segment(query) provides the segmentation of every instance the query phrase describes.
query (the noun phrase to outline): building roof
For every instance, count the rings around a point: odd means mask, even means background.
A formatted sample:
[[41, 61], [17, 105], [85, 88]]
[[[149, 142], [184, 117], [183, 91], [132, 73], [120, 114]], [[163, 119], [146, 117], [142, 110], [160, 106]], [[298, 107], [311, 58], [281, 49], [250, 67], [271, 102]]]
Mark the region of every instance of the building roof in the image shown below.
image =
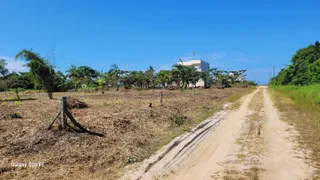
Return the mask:
[[198, 64], [205, 63], [209, 64], [208, 63], [202, 60], [189, 60], [191, 61], [179, 62], [177, 63], [179, 64], [186, 65], [186, 66]]

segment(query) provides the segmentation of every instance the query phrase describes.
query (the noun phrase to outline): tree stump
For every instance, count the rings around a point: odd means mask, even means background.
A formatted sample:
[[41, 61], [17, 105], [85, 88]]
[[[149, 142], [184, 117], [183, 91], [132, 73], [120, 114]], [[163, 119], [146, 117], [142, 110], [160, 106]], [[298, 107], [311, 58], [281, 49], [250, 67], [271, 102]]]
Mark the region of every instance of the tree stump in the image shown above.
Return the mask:
[[59, 111], [61, 112], [60, 115], [60, 122], [62, 129], [65, 129], [67, 124], [66, 113], [67, 97], [61, 97], [59, 104]]
[[[92, 135], [96, 135], [101, 137], [105, 136], [103, 134], [92, 132], [81, 126], [81, 124], [77, 122], [67, 108], [67, 97], [64, 96], [60, 98], [59, 103], [59, 111], [47, 129], [50, 130], [52, 127], [55, 121], [59, 118], [59, 121], [61, 129], [64, 130], [71, 129], [77, 132], [82, 133], [87, 133]], [[68, 120], [69, 118], [71, 122], [73, 126], [72, 127], [69, 123], [68, 125]]]

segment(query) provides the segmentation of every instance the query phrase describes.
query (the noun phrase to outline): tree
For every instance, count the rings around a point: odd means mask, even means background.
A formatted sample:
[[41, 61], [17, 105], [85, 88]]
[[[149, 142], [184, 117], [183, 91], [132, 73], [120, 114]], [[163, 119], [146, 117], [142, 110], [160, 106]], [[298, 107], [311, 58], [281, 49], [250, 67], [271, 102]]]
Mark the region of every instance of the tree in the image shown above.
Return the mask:
[[150, 87], [150, 85], [151, 83], [153, 88], [155, 86], [155, 82], [154, 73], [155, 71], [153, 67], [152, 66], [148, 66], [150, 67], [145, 71], [146, 79], [147, 86], [148, 90]]
[[130, 71], [123, 71], [122, 74], [121, 81], [125, 87], [126, 89], [130, 89], [134, 82], [134, 78], [132, 72]]
[[58, 71], [58, 72], [54, 74], [54, 90], [57, 92], [63, 92], [67, 91], [67, 90], [72, 88], [72, 82], [69, 80], [68, 80], [67, 76], [62, 73], [63, 72]]
[[8, 81], [7, 79], [8, 85], [8, 87], [11, 88], [15, 89], [15, 91], [18, 101], [20, 98], [18, 92], [19, 94], [19, 88], [26, 88], [27, 83], [28, 79], [27, 80], [26, 76], [21, 76], [16, 73], [11, 73], [13, 74], [8, 75]]
[[49, 99], [53, 99], [54, 83], [54, 75], [55, 73], [53, 68], [44, 58], [40, 57], [40, 55], [30, 50], [23, 49], [23, 50], [18, 53], [15, 58], [16, 59], [20, 58], [24, 59], [28, 62], [25, 66], [29, 67], [30, 71], [33, 75], [39, 82], [43, 88], [47, 91]]
[[9, 71], [6, 67], [7, 63], [6, 62], [4, 59], [1, 59], [0, 62], [0, 74], [2, 77], [4, 79], [6, 75], [7, 75]]
[[172, 72], [172, 76], [173, 80], [180, 88], [184, 88], [185, 87], [187, 82], [186, 81], [186, 66], [184, 66], [180, 64], [175, 64], [177, 65], [173, 65]]
[[95, 80], [99, 75], [99, 73], [95, 70], [88, 66], [81, 66], [77, 67], [73, 65], [67, 70], [68, 75], [66, 76], [69, 77], [73, 83], [75, 87], [75, 90], [79, 85], [83, 84], [87, 84], [86, 85], [91, 83], [95, 81]]
[[80, 84], [82, 80], [81, 77], [82, 77], [81, 73], [77, 67], [73, 65], [71, 65], [71, 66], [67, 71], [68, 74], [67, 75], [68, 78], [70, 78], [73, 84], [75, 89], [77, 89], [78, 85]]
[[314, 84], [315, 83], [320, 83], [320, 57], [318, 60], [310, 64], [309, 65], [308, 69], [308, 73], [310, 81], [310, 83]]
[[32, 89], [36, 86], [35, 85], [33, 81], [34, 78], [33, 77], [31, 73], [29, 72], [21, 72], [18, 74], [20, 74], [19, 76], [23, 79], [24, 85], [23, 85], [25, 89]]
[[121, 76], [123, 73], [123, 71], [119, 69], [117, 65], [116, 64], [112, 64], [110, 67], [109, 71], [107, 73], [111, 80], [112, 87], [113, 86], [115, 87], [116, 85], [117, 89], [116, 89], [118, 92], [121, 78]]
[[5, 82], [6, 76], [8, 73], [8, 69], [6, 67], [7, 64], [5, 60], [3, 59], [1, 59], [0, 62], [0, 91], [6, 90], [7, 88], [7, 83]]
[[156, 76], [156, 81], [159, 83], [164, 87], [165, 87], [170, 84], [172, 83], [172, 74], [170, 70], [161, 70]]
[[184, 89], [185, 87], [186, 89], [188, 85], [189, 87], [189, 84], [192, 84], [195, 88], [197, 83], [200, 79], [200, 72], [198, 72], [196, 68], [193, 66], [186, 66], [185, 69], [185, 76], [186, 80], [184, 81], [186, 81]]
[[140, 71], [132, 71], [131, 74], [133, 81], [133, 83], [137, 88], [138, 86], [141, 90], [146, 84], [147, 78], [144, 72]]
[[313, 45], [309, 45], [309, 46], [298, 50], [293, 56], [291, 59], [291, 64], [285, 68], [280, 71], [277, 76], [271, 79], [270, 84], [281, 85], [293, 84], [294, 85], [305, 85], [309, 84], [318, 83], [320, 82], [319, 78], [320, 70], [319, 66], [320, 62], [319, 60], [320, 58], [320, 44], [317, 40]]

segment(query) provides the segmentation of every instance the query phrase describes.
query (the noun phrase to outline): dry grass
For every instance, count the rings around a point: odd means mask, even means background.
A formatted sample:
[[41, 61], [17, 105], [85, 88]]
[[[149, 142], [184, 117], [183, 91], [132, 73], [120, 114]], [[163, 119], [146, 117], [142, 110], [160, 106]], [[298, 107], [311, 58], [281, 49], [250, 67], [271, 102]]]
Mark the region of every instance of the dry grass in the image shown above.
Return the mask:
[[300, 144], [298, 148], [304, 152], [307, 158], [306, 161], [310, 163], [316, 170], [314, 177], [314, 179], [320, 179], [320, 110], [319, 112], [320, 106], [314, 104], [301, 102], [297, 103], [286, 97], [277, 91], [269, 88], [269, 92], [277, 108], [281, 113], [281, 119], [287, 122], [291, 125], [294, 125], [295, 129], [300, 133], [293, 138]]
[[236, 180], [240, 179], [247, 180], [259, 180], [259, 175], [263, 170], [261, 167], [261, 161], [264, 149], [265, 149], [265, 143], [263, 138], [260, 133], [264, 120], [262, 112], [263, 104], [263, 97], [261, 89], [253, 96], [252, 100], [249, 104], [248, 107], [251, 113], [247, 117], [246, 124], [243, 134], [236, 140], [239, 145], [239, 151], [232, 160], [225, 162], [227, 168], [224, 172], [223, 179], [226, 180]]
[[[0, 93], [0, 139], [0, 157], [0, 179], [115, 179], [121, 175], [124, 166], [143, 160], [148, 157], [173, 138], [188, 130], [219, 109], [224, 102], [237, 100], [241, 95], [251, 92], [250, 90], [233, 88], [224, 90], [212, 89], [197, 90], [193, 97], [190, 91], [181, 92], [177, 91], [164, 91], [163, 107], [159, 105], [160, 91], [155, 91], [107, 92], [103, 95], [96, 93], [54, 93], [56, 100], [47, 100], [47, 94], [31, 92], [21, 93], [22, 101], [11, 101], [15, 94], [7, 93]], [[105, 134], [105, 138], [83, 134], [53, 130], [45, 130], [57, 111], [58, 101], [59, 96], [70, 96], [89, 104], [87, 109], [73, 109], [72, 113], [79, 123], [93, 131]], [[12, 163], [44, 162], [43, 167], [11, 167]], [[19, 113], [23, 119], [5, 119], [4, 116], [11, 113]], [[176, 123], [176, 117], [186, 117], [182, 123]], [[148, 107], [151, 102], [153, 107]]]

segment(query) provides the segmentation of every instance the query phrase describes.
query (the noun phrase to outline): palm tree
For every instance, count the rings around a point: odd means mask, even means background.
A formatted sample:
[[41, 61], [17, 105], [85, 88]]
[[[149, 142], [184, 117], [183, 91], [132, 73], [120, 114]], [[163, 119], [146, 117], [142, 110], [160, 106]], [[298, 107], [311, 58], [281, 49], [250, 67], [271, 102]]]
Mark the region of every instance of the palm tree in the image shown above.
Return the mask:
[[112, 85], [117, 87], [116, 91], [117, 90], [118, 91], [119, 90], [119, 86], [121, 77], [121, 74], [123, 74], [123, 71], [120, 70], [116, 64], [112, 64], [110, 67], [109, 71], [106, 73], [109, 74], [110, 77], [112, 82]]
[[30, 68], [30, 71], [36, 78], [47, 92], [50, 99], [53, 99], [54, 83], [54, 70], [52, 66], [48, 64], [48, 62], [38, 54], [30, 50], [23, 49], [23, 50], [18, 53], [15, 57], [16, 61], [18, 58], [25, 59], [28, 63], [25, 65]]
[[121, 79], [121, 81], [125, 87], [125, 89], [130, 89], [134, 82], [134, 80], [133, 73], [130, 71], [123, 71]]
[[145, 71], [145, 74], [147, 78], [146, 81], [148, 90], [150, 88], [150, 84], [152, 84], [153, 88], [155, 84], [154, 73], [155, 71], [153, 67], [152, 66], [148, 66], [150, 67]]
[[98, 83], [102, 94], [104, 94], [104, 86], [105, 82], [104, 81], [105, 77], [101, 75], [97, 81]]
[[200, 72], [198, 72], [196, 68], [193, 66], [186, 66], [185, 68], [185, 72], [186, 80], [185, 87], [183, 88], [188, 88], [186, 87], [190, 85], [189, 84], [195, 85], [193, 86], [196, 87], [196, 83], [199, 81], [200, 77]]
[[188, 67], [180, 64], [175, 64], [177, 65], [173, 65], [172, 73], [173, 81], [181, 88], [185, 88], [187, 85], [187, 80], [186, 67]]
[[146, 83], [147, 79], [148, 78], [144, 75], [146, 74], [142, 71], [132, 71], [131, 74], [132, 77], [134, 82], [135, 86], [140, 88], [141, 90]]
[[81, 81], [80, 77], [80, 73], [77, 67], [73, 65], [71, 65], [71, 66], [67, 71], [68, 75], [67, 75], [71, 80], [74, 85], [74, 88], [77, 89], [77, 87], [80, 83]]
[[164, 87], [169, 84], [171, 84], [172, 80], [172, 75], [170, 70], [162, 70], [157, 74], [156, 78], [158, 82], [159, 83]]

